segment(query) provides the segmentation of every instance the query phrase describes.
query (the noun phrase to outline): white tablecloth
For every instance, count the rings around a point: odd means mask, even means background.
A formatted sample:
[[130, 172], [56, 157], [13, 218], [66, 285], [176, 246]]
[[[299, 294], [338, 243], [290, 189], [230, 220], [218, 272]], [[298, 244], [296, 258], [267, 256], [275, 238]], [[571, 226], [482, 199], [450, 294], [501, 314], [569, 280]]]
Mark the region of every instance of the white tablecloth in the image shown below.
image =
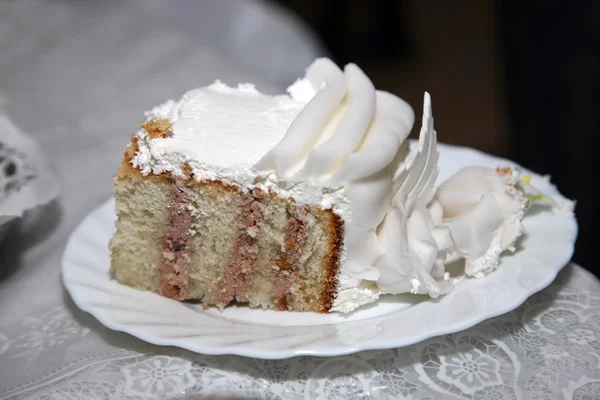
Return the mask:
[[[600, 394], [600, 282], [579, 267], [570, 264], [555, 283], [515, 311], [483, 323], [465, 332], [443, 336], [403, 349], [365, 352], [350, 356], [327, 358], [304, 357], [280, 361], [266, 361], [230, 356], [213, 357], [149, 345], [126, 334], [109, 331], [88, 315], [76, 309], [60, 283], [60, 258], [68, 235], [88, 212], [111, 195], [113, 175], [131, 131], [135, 130], [144, 110], [191, 87], [206, 84], [218, 77], [231, 84], [243, 79], [256, 82], [268, 91], [281, 90], [278, 80], [267, 74], [252, 77], [249, 67], [241, 71], [204, 43], [200, 46], [190, 32], [178, 31], [165, 26], [156, 8], [143, 8], [139, 2], [56, 2], [7, 1], [0, 4], [0, 104], [19, 127], [35, 136], [51, 160], [62, 183], [61, 200], [26, 218], [0, 246], [0, 399], [192, 398], [215, 394], [246, 398], [320, 399], [349, 398], [392, 398], [553, 399], [558, 398], [591, 399]], [[259, 57], [253, 64], [271, 63]]]
[[[233, 356], [205, 356], [174, 348], [149, 345], [126, 334], [111, 331], [75, 308], [65, 294], [62, 299], [38, 306], [28, 313], [15, 316], [3, 314], [2, 318], [11, 320], [0, 329], [0, 399], [52, 399], [199, 398], [203, 396], [218, 395], [247, 399], [400, 399], [568, 399], [591, 400], [600, 397], [600, 283], [581, 267], [571, 264], [560, 275], [556, 282], [511, 313], [486, 321], [466, 331], [435, 338], [406, 348], [363, 352], [354, 355], [328, 358], [302, 357], [278, 361], [269, 361]], [[62, 293], [58, 282], [48, 282], [49, 292]]]

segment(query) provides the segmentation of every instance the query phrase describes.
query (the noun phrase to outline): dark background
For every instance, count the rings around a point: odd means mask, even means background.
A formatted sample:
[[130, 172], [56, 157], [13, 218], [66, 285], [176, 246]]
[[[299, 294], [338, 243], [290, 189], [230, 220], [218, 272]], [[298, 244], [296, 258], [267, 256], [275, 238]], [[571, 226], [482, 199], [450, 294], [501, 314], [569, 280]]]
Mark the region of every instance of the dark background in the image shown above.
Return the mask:
[[594, 240], [599, 234], [599, 191], [598, 164], [600, 146], [600, 1], [517, 0], [511, 1], [463, 0], [381, 0], [377, 1], [311, 0], [278, 0], [280, 4], [297, 15], [318, 33], [335, 60], [340, 64], [355, 62], [370, 76], [376, 87], [398, 94], [410, 103], [419, 115], [424, 90], [431, 92], [435, 111], [436, 127], [441, 141], [476, 148], [486, 152], [510, 158], [540, 174], [550, 174], [553, 181], [567, 197], [577, 200], [577, 214], [580, 230], [574, 260], [599, 276], [600, 268], [594, 265]]

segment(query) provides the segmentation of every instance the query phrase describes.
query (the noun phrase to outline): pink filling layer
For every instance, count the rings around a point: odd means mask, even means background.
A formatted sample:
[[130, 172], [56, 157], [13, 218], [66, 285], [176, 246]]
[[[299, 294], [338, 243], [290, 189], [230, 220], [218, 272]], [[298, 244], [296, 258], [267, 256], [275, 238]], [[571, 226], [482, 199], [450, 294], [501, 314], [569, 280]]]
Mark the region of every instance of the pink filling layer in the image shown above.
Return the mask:
[[160, 276], [160, 294], [167, 297], [179, 300], [186, 300], [189, 287], [190, 258], [188, 245], [193, 219], [187, 208], [191, 201], [191, 189], [186, 186], [184, 180], [177, 180], [172, 183], [170, 201], [171, 213], [168, 231], [165, 237], [163, 247], [163, 258], [160, 264], [161, 275]]
[[[241, 224], [240, 231], [233, 244], [226, 267], [225, 272], [224, 281], [220, 290], [217, 306], [222, 309], [232, 301], [236, 300], [242, 302], [246, 301], [245, 294], [258, 253], [258, 249], [255, 237], [260, 228], [259, 223], [263, 217], [260, 203], [255, 200], [253, 196], [249, 196], [241, 213]], [[248, 233], [252, 231], [252, 235]]]
[[287, 310], [289, 302], [292, 300], [290, 290], [293, 283], [296, 279], [299, 271], [299, 262], [302, 250], [307, 238], [305, 223], [293, 217], [288, 220], [285, 235], [286, 248], [275, 262], [279, 269], [276, 273], [274, 279], [275, 299], [275, 310]]

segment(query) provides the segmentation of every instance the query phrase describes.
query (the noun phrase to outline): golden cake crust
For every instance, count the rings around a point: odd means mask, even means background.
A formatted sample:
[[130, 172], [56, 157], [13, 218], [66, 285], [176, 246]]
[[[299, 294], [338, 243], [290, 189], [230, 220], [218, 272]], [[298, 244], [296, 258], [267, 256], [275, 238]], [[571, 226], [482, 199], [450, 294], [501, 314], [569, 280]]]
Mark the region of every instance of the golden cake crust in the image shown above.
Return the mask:
[[[325, 280], [319, 298], [315, 299], [317, 303], [316, 311], [323, 313], [329, 312], [333, 304], [337, 291], [338, 280], [337, 278], [340, 267], [344, 233], [344, 224], [342, 219], [331, 210], [324, 210], [319, 207], [311, 207], [312, 211], [324, 214], [326, 222], [327, 240], [327, 251], [321, 266], [325, 271]], [[156, 179], [165, 182], [184, 184], [188, 188], [194, 190], [210, 188], [208, 195], [212, 197], [219, 196], [224, 190], [238, 195], [242, 194], [241, 189], [236, 186], [225, 183], [219, 180], [208, 180], [196, 181], [191, 168], [187, 163], [183, 165], [184, 176], [175, 177], [171, 173], [151, 174], [144, 176], [139, 169], [132, 166], [131, 161], [139, 150], [137, 136], [132, 134], [130, 145], [126, 148], [122, 162], [115, 177], [117, 182], [124, 180]], [[149, 121], [142, 126], [149, 134], [156, 135], [166, 134], [171, 125], [158, 121]], [[257, 199], [271, 199], [285, 202], [291, 206], [296, 207], [294, 198], [282, 198], [272, 191], [266, 192], [258, 190], [254, 190], [251, 195]], [[180, 299], [175, 290], [160, 290], [161, 294], [170, 297]], [[163, 278], [161, 286], [168, 288]], [[174, 296], [169, 296], [170, 292]]]

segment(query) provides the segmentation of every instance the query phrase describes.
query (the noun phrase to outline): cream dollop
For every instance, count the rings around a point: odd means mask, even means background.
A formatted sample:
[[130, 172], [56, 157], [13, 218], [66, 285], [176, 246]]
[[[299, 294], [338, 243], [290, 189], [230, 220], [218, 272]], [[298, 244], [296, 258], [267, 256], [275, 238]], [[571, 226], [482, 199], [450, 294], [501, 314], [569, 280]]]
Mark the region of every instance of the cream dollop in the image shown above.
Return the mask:
[[505, 250], [514, 250], [514, 243], [523, 231], [522, 220], [530, 203], [524, 193], [517, 188], [520, 173], [518, 169], [509, 167], [495, 169], [477, 166], [464, 168], [442, 184], [437, 190], [436, 199], [443, 209], [444, 221], [449, 228], [454, 245], [454, 251], [465, 259], [465, 273], [469, 276], [482, 277], [497, 268], [500, 255]]

